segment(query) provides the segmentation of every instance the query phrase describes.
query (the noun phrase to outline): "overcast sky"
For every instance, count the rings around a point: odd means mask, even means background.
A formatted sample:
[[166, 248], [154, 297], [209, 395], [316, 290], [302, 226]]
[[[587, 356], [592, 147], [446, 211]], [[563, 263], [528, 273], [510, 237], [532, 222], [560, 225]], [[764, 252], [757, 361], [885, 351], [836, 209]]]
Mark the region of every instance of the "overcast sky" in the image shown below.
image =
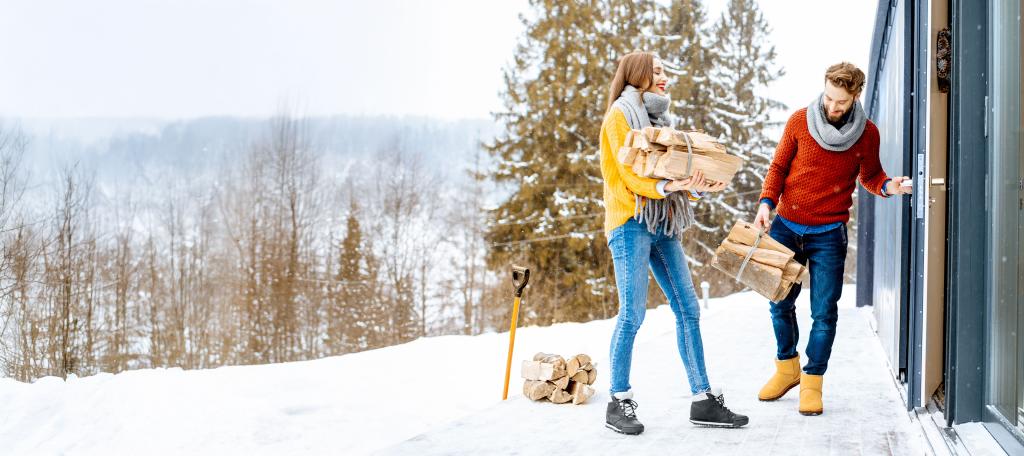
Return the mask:
[[[477, 0], [376, 0], [372, 1], [256, 0], [0, 0], [0, 63], [0, 117], [152, 117], [172, 119], [213, 115], [264, 116], [286, 101], [308, 114], [412, 114], [446, 118], [485, 117], [500, 108], [501, 70], [510, 60], [523, 29], [517, 15], [527, 7], [526, 0], [481, 1]], [[820, 90], [825, 66], [846, 59], [866, 69], [876, 0], [762, 0], [762, 10], [774, 29], [772, 39], [788, 75], [771, 88], [770, 94], [795, 109], [806, 104]], [[717, 17], [725, 0], [708, 1], [711, 13]]]

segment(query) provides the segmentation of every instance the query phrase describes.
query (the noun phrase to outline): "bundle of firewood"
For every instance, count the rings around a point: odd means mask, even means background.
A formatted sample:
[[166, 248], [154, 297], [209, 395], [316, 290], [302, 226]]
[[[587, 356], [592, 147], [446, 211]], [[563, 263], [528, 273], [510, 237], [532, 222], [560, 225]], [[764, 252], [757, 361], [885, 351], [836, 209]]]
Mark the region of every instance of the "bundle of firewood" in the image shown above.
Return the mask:
[[738, 221], [733, 227], [727, 237], [717, 249], [712, 260], [713, 267], [735, 278], [741, 283], [774, 302], [780, 301], [787, 296], [794, 283], [802, 283], [808, 276], [807, 268], [794, 259], [794, 252], [769, 236], [765, 231], [755, 229], [751, 223]]
[[687, 178], [698, 170], [702, 170], [706, 180], [713, 182], [730, 182], [742, 165], [742, 159], [727, 153], [726, 148], [714, 138], [701, 131], [680, 131], [669, 128], [647, 127], [642, 130], [633, 130], [628, 133], [623, 147], [618, 151], [618, 159], [621, 163], [632, 166], [633, 171], [640, 176], [675, 180]]
[[567, 361], [561, 356], [543, 353], [537, 353], [532, 360], [523, 360], [521, 368], [521, 375], [525, 380], [523, 390], [525, 396], [535, 401], [547, 399], [554, 403], [561, 404], [571, 402], [575, 404], [581, 404], [594, 395], [594, 389], [590, 386], [595, 382], [597, 373], [588, 355], [580, 354], [572, 357]]

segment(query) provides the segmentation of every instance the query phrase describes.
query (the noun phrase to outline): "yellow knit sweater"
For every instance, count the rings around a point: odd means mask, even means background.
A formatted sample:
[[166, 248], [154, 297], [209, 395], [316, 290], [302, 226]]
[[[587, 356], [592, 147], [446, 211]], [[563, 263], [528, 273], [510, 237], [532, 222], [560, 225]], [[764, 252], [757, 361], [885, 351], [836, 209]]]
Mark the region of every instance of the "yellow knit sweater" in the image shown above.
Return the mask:
[[[660, 179], [641, 177], [634, 173], [631, 166], [620, 163], [617, 158], [617, 151], [623, 146], [626, 135], [631, 129], [623, 113], [617, 108], [613, 107], [604, 117], [600, 133], [601, 163], [601, 170], [604, 182], [603, 189], [603, 198], [605, 206], [605, 215], [604, 230], [606, 237], [616, 228], [622, 225], [635, 214], [635, 194], [652, 199], [661, 199], [665, 197], [657, 191], [657, 185]], [[694, 201], [700, 199], [690, 195], [690, 200]]]

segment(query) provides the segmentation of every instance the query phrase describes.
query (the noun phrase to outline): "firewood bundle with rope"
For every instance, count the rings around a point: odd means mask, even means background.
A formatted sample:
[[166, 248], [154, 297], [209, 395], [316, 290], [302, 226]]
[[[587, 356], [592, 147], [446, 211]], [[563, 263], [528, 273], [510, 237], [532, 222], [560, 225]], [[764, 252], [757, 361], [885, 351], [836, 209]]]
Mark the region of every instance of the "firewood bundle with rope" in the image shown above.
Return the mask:
[[705, 179], [713, 183], [730, 182], [742, 166], [742, 159], [727, 153], [726, 147], [713, 137], [701, 131], [681, 131], [670, 128], [647, 127], [642, 130], [634, 130], [630, 131], [618, 153], [618, 160], [623, 164], [632, 166], [633, 171], [639, 176], [676, 180], [688, 178], [698, 170], [703, 171]]
[[726, 238], [717, 249], [712, 260], [712, 266], [729, 275], [756, 292], [774, 302], [779, 302], [788, 295], [794, 283], [801, 283], [808, 278], [807, 268], [794, 259], [794, 252], [768, 235], [764, 230], [758, 230], [750, 223], [737, 221]]
[[521, 376], [525, 379], [523, 391], [525, 396], [535, 401], [548, 400], [557, 404], [570, 403], [581, 404], [594, 395], [594, 390], [591, 385], [595, 382], [597, 373], [589, 355], [579, 354], [566, 361], [562, 356], [544, 353], [537, 353], [532, 360], [523, 360], [521, 368]]

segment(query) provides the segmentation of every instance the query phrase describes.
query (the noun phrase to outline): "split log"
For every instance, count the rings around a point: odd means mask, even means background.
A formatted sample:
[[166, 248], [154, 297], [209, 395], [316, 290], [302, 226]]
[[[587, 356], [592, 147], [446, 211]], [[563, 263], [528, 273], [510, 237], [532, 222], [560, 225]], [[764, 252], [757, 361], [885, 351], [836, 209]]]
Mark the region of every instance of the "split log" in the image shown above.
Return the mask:
[[[750, 260], [780, 269], [785, 269], [794, 256], [793, 252], [789, 254], [772, 250], [760, 248], [755, 248]], [[734, 242], [726, 239], [721, 244], [725, 249], [742, 257], [746, 256], [752, 247]], [[798, 267], [800, 263], [794, 262]]]
[[[803, 283], [808, 276], [807, 268], [796, 261], [793, 251], [764, 233], [760, 233], [761, 238], [752, 254], [751, 259], [739, 281], [773, 302], [778, 302], [786, 297], [795, 283]], [[759, 234], [750, 223], [738, 221], [716, 251], [711, 265], [732, 276], [736, 275], [744, 257], [749, 253]]]
[[565, 368], [560, 366], [556, 363], [552, 363], [537, 361], [523, 361], [521, 367], [521, 377], [530, 380], [539, 380], [544, 381], [553, 380], [565, 376]]
[[532, 359], [535, 361], [547, 362], [551, 362], [547, 360], [554, 360], [562, 357], [555, 354], [550, 354], [541, 352], [537, 352]]
[[586, 369], [591, 366], [592, 360], [588, 355], [584, 354], [577, 354], [568, 360], [568, 366], [567, 371], [570, 376], [574, 375], [577, 371]]
[[718, 140], [711, 136], [699, 131], [680, 131], [667, 128], [663, 128], [654, 142], [670, 146], [687, 146], [687, 138], [691, 148], [697, 148], [712, 151], [726, 152], [726, 148]]
[[643, 170], [642, 176], [647, 177], [654, 177], [656, 168], [658, 163], [668, 152], [663, 152], [652, 150], [647, 155]]
[[562, 389], [558, 389], [556, 388], [549, 394], [548, 399], [552, 402], [557, 404], [561, 404], [569, 402], [573, 400], [573, 396], [568, 392]]
[[[782, 270], [750, 261], [738, 280], [758, 293], [770, 299], [775, 296], [782, 282]], [[712, 266], [730, 276], [735, 277], [741, 266], [743, 257], [732, 252], [720, 246], [716, 251], [712, 261]]]
[[546, 398], [552, 394], [556, 386], [548, 382], [535, 380], [525, 380], [523, 392], [525, 396], [535, 401]]
[[714, 155], [704, 154], [695, 152], [690, 156], [685, 149], [681, 150], [673, 146], [669, 148], [668, 153], [664, 160], [660, 161], [654, 172], [658, 177], [670, 179], [684, 179], [700, 169], [704, 174], [706, 179], [716, 182], [730, 182], [742, 166], [742, 159], [726, 154], [715, 153]]
[[651, 145], [646, 136], [642, 132], [634, 130], [629, 143], [624, 143], [633, 147], [638, 148], [646, 150], [650, 149]]
[[668, 151], [669, 146], [667, 146], [655, 143], [651, 143], [650, 146], [650, 150], [653, 151], [664, 152]]
[[[734, 224], [726, 239], [748, 246], [753, 246], [759, 232], [752, 224], [743, 221], [739, 221]], [[793, 251], [771, 237], [765, 232], [761, 237], [758, 247], [773, 250], [787, 254], [793, 254]]]
[[567, 365], [565, 359], [561, 356], [553, 354], [538, 353], [534, 356], [534, 360], [543, 363], [553, 364], [553, 368], [552, 377], [548, 378], [543, 378], [543, 380], [551, 380], [559, 378], [565, 375]]
[[[581, 404], [594, 395], [594, 389], [590, 386], [596, 379], [596, 370], [590, 357], [584, 354], [579, 354], [572, 357], [567, 361], [559, 355], [543, 353], [537, 353], [532, 360], [524, 360], [522, 372], [525, 379], [523, 388], [524, 394], [532, 400], [541, 400], [546, 399], [554, 403], [568, 403]], [[550, 379], [530, 378], [526, 377], [544, 377], [549, 375], [554, 377]], [[573, 372], [570, 376], [569, 371]]]
[[688, 143], [684, 137], [685, 133], [681, 131], [676, 131], [668, 128], [660, 130], [658, 137], [653, 141], [665, 145], [684, 145]]
[[575, 375], [578, 371], [582, 370], [582, 365], [580, 361], [580, 355], [577, 355], [570, 358], [567, 362], [567, 375], [571, 377]]
[[641, 149], [630, 147], [620, 147], [617, 158], [620, 163], [630, 165], [634, 162]]
[[[632, 165], [632, 169], [638, 176], [669, 179], [684, 179], [697, 170], [702, 170], [707, 180], [714, 182], [730, 182], [742, 166], [742, 158], [727, 154], [725, 147], [714, 138], [702, 132], [683, 132], [668, 128], [648, 127], [641, 130], [631, 130], [625, 139], [623, 147], [618, 150], [617, 157], [622, 164]], [[686, 147], [686, 138], [690, 139], [690, 147]]]
[[571, 379], [567, 374], [557, 379], [551, 381], [554, 385], [556, 387], [563, 390], [567, 389]]
[[[702, 155], [715, 158], [728, 157], [739, 158], [724, 151], [724, 150], [710, 146], [706, 144], [698, 145], [691, 144], [689, 148], [685, 145], [672, 145], [668, 146], [668, 149], [685, 153], [691, 152], [698, 155]], [[725, 158], [728, 162], [734, 162], [735, 160], [729, 158]]]
[[566, 363], [565, 359], [561, 356], [556, 354], [541, 353], [536, 353], [533, 359], [534, 361], [538, 361], [546, 363], [550, 363], [560, 365], [561, 369], [564, 370]]
[[553, 372], [553, 365], [548, 364], [547, 367], [550, 371], [546, 372], [542, 372], [542, 364], [538, 361], [528, 361], [524, 360], [521, 365], [521, 377], [528, 380], [540, 380], [543, 375], [551, 375]]
[[[589, 373], [584, 370], [580, 370], [574, 374], [571, 378], [572, 381], [587, 384], [589, 384]], [[570, 378], [569, 376], [565, 378]]]
[[594, 392], [593, 388], [587, 384], [576, 382], [574, 382], [571, 387], [570, 393], [572, 397], [572, 402], [577, 405], [582, 403], [593, 396]]
[[783, 280], [780, 285], [779, 289], [776, 291], [775, 295], [769, 299], [773, 302], [779, 302], [786, 298], [794, 285], [793, 282], [790, 282]]
[[647, 140], [651, 143], [655, 142], [657, 138], [660, 134], [662, 129], [659, 127], [655, 127], [646, 127], [642, 129], [642, 131]]
[[791, 282], [802, 283], [807, 279], [808, 273], [806, 266], [802, 265], [794, 260], [792, 260], [786, 264], [783, 270], [783, 280]]
[[644, 151], [640, 151], [637, 155], [633, 162], [632, 169], [635, 174], [639, 176], [642, 176], [644, 172], [645, 163], [647, 159], [648, 153]]

